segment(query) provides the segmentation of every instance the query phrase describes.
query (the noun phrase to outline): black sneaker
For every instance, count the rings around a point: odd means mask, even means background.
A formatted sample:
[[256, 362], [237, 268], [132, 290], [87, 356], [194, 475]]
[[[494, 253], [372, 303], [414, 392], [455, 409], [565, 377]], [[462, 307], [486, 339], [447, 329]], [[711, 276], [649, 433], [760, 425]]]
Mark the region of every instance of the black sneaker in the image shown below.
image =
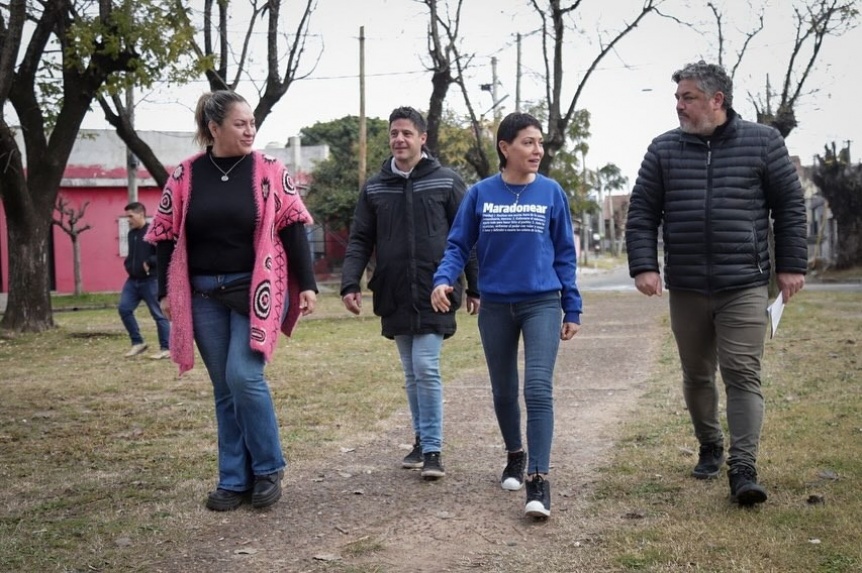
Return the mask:
[[422, 467], [421, 476], [427, 480], [435, 480], [444, 477], [445, 475], [444, 469], [441, 460], [441, 456], [440, 452], [430, 452], [424, 454], [424, 462]]
[[503, 489], [511, 491], [516, 491], [521, 489], [524, 484], [524, 471], [526, 460], [526, 456], [524, 451], [508, 453], [507, 458], [507, 464], [502, 474], [500, 482]]
[[526, 498], [525, 515], [536, 518], [547, 518], [550, 514], [551, 497], [550, 492], [550, 483], [540, 475], [536, 474], [531, 480], [526, 481]]
[[719, 475], [721, 467], [725, 460], [723, 444], [701, 444], [699, 450], [699, 455], [698, 462], [690, 475], [698, 479], [714, 479]]
[[422, 468], [424, 464], [424, 459], [421, 448], [420, 439], [418, 435], [417, 435], [412, 449], [409, 454], [403, 458], [402, 463], [403, 468], [415, 469]]
[[209, 493], [205, 505], [207, 509], [214, 511], [229, 511], [238, 508], [247, 498], [249, 492], [239, 492], [227, 490], [219, 488]]
[[731, 494], [738, 504], [744, 506], [749, 506], [765, 502], [768, 496], [766, 490], [762, 486], [757, 483], [757, 473], [755, 469], [746, 465], [733, 465], [728, 472]]
[[281, 482], [284, 471], [280, 471], [265, 475], [255, 476], [255, 480], [252, 497], [252, 506], [256, 508], [265, 508], [277, 502], [282, 497], [282, 489]]

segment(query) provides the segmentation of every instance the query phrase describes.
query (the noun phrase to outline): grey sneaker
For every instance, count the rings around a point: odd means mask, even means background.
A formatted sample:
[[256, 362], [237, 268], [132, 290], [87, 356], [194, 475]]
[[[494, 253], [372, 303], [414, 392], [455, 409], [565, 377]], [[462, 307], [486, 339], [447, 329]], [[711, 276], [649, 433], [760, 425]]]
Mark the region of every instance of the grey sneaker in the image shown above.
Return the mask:
[[714, 479], [719, 475], [721, 467], [725, 460], [723, 444], [701, 444], [699, 450], [699, 455], [698, 462], [693, 470], [691, 475], [698, 479]]
[[424, 464], [424, 458], [422, 452], [419, 436], [416, 436], [412, 450], [402, 459], [402, 468], [417, 469], [422, 468]]
[[149, 346], [145, 343], [133, 344], [127, 353], [124, 354], [124, 357], [128, 358], [136, 356], [146, 351]]
[[755, 469], [746, 465], [733, 465], [728, 472], [731, 495], [737, 502], [740, 506], [749, 506], [765, 502], [768, 496], [766, 490], [762, 486], [757, 483], [757, 473]]
[[444, 477], [445, 475], [444, 469], [442, 464], [440, 452], [430, 452], [424, 454], [424, 462], [421, 473], [422, 477], [427, 480], [435, 480]]
[[531, 480], [526, 481], [526, 498], [525, 515], [530, 517], [539, 518], [547, 518], [550, 514], [551, 497], [550, 496], [550, 483], [540, 475], [536, 474]]
[[526, 453], [522, 451], [520, 452], [508, 453], [507, 458], [507, 464], [501, 476], [501, 487], [506, 490], [513, 491], [520, 490], [524, 484], [524, 471], [526, 460]]

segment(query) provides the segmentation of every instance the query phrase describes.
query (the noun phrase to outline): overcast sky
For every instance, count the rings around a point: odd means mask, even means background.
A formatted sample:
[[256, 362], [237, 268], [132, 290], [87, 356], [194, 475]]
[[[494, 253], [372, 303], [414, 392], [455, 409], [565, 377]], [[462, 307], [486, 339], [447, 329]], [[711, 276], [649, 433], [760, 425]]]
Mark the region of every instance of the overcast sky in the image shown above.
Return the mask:
[[[427, 15], [424, 5], [413, 0], [321, 0], [313, 16], [303, 69], [306, 74], [319, 53], [321, 57], [310, 77], [294, 84], [262, 126], [257, 141], [259, 148], [271, 141], [282, 144], [304, 126], [359, 113], [359, 27], [365, 26], [366, 115], [385, 118], [399, 104], [426, 109], [431, 91], [430, 74], [425, 70]], [[712, 15], [703, 2], [688, 2], [705, 7], [684, 9], [681, 0], [669, 0], [664, 10], [701, 23], [702, 34], [652, 14], [620, 42], [615, 53], [607, 55], [589, 80], [577, 106], [591, 111], [590, 151], [585, 160], [591, 169], [615, 162], [632, 183], [643, 154], [652, 137], [677, 126], [671, 73], [688, 62], [703, 58], [714, 62], [717, 52]], [[488, 112], [492, 105], [491, 94], [479, 87], [492, 81], [491, 57], [497, 58], [498, 93], [503, 113], [514, 111], [517, 73], [515, 34], [522, 33], [521, 99], [524, 104], [544, 97], [540, 36], [534, 33], [541, 23], [526, 0], [465, 0], [461, 21], [462, 52], [475, 54], [470, 72], [469, 92], [478, 113]], [[840, 38], [828, 37], [797, 109], [798, 126], [787, 140], [789, 151], [808, 165], [826, 142], [850, 140], [862, 146], [862, 115], [857, 111], [862, 89], [856, 60], [862, 53], [862, 31], [858, 28]], [[795, 33], [788, 2], [774, 0], [766, 15], [766, 28], [749, 46], [747, 55], [735, 76], [734, 106], [746, 119], [755, 119], [751, 96], [764, 94], [767, 73], [775, 91], [780, 88]], [[578, 21], [584, 36], [567, 30], [568, 43], [564, 55], [564, 98], [566, 107], [598, 49], [596, 29], [618, 30], [624, 20], [632, 20], [642, 2], [638, 0], [584, 0]], [[200, 82], [181, 89], [158, 88], [135, 108], [138, 129], [193, 130], [192, 107], [207, 84]], [[733, 63], [744, 33], [754, 21], [746, 0], [726, 0], [720, 4], [728, 15], [726, 61]], [[462, 113], [465, 109], [459, 89], [451, 87], [446, 105]], [[253, 102], [257, 100], [252, 83], [245, 83], [237, 90]], [[84, 127], [106, 127], [99, 113], [93, 113]], [[291, 30], [296, 22], [288, 8], [285, 18]], [[856, 147], [856, 161], [862, 148]]]

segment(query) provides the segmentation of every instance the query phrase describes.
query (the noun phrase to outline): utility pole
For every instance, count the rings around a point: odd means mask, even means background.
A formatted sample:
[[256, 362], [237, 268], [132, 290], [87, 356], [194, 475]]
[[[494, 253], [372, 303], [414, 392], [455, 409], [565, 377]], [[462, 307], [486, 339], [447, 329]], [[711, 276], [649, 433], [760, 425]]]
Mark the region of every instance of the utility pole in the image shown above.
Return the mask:
[[[137, 173], [138, 161], [131, 149], [127, 146], [126, 150], [127, 168], [128, 194], [128, 203], [138, 202], [138, 188]], [[134, 126], [134, 99], [133, 86], [129, 85], [126, 89], [125, 94], [125, 106], [129, 119], [130, 125]]]
[[516, 37], [517, 54], [516, 65], [516, 82], [515, 111], [520, 113], [521, 109], [521, 35], [519, 32]]
[[604, 201], [605, 201], [604, 194], [604, 182], [602, 178], [601, 171], [597, 170], [595, 179], [599, 210], [598, 215], [598, 223], [599, 245], [598, 251], [602, 251], [604, 247], [604, 243], [605, 235], [604, 230], [605, 212]]
[[364, 31], [364, 26], [360, 26], [359, 39], [359, 77], [360, 99], [359, 122], [359, 155], [358, 186], [360, 191], [366, 180], [367, 142], [366, 122], [365, 107], [365, 73], [364, 44], [365, 40]]
[[492, 82], [491, 91], [494, 109], [494, 114], [495, 122], [499, 124], [501, 117], [500, 111], [498, 106], [499, 102], [498, 95], [497, 59], [496, 57], [491, 57], [492, 73]]
[[620, 254], [617, 245], [615, 223], [615, 209], [612, 190], [608, 195], [609, 209], [609, 234], [612, 256], [616, 257]]
[[[590, 216], [588, 211], [584, 210], [582, 212], [581, 239], [581, 245], [582, 263], [585, 267], [588, 264], [590, 244]], [[587, 174], [585, 158], [585, 152], [581, 151], [582, 165], [582, 198], [586, 200], [587, 190]]]

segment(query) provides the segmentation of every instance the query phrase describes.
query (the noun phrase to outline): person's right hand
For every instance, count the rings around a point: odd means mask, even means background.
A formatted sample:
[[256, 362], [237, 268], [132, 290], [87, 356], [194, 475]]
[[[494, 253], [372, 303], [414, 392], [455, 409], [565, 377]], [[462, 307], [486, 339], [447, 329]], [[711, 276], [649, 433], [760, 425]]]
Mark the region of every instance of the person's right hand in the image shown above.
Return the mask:
[[438, 312], [449, 312], [451, 305], [448, 295], [455, 289], [451, 286], [446, 284], [435, 287], [431, 294], [431, 304], [433, 309]]
[[161, 299], [160, 303], [160, 307], [164, 315], [169, 321], [172, 320], [169, 299], [166, 297]]
[[353, 293], [349, 293], [343, 296], [342, 299], [344, 305], [347, 310], [356, 315], [359, 315], [361, 311], [361, 292], [357, 292]]
[[659, 273], [654, 271], [646, 271], [635, 276], [635, 285], [638, 291], [648, 296], [656, 295], [661, 297], [662, 293], [662, 281]]

